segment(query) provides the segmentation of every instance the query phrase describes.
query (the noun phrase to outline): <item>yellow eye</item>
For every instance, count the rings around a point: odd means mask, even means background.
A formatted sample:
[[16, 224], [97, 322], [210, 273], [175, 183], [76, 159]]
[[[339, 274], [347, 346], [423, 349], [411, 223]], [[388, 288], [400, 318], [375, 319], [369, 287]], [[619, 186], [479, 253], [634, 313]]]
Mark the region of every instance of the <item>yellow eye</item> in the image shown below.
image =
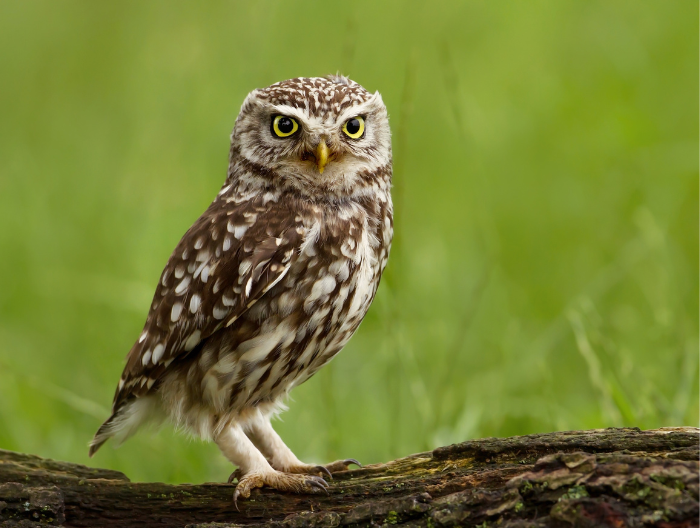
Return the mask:
[[343, 132], [348, 136], [353, 139], [359, 139], [364, 133], [365, 127], [365, 123], [363, 117], [358, 116], [348, 120], [343, 126]]
[[288, 137], [292, 135], [297, 131], [299, 127], [297, 121], [292, 118], [285, 116], [279, 115], [274, 117], [271, 128], [274, 135], [278, 137], [283, 138]]

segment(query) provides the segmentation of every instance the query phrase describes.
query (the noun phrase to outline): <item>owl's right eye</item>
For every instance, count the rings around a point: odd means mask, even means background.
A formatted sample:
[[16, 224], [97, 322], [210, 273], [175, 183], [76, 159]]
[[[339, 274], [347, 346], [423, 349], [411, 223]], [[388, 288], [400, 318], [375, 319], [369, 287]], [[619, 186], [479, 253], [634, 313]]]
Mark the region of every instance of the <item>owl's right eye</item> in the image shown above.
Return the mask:
[[286, 116], [278, 115], [273, 118], [271, 125], [271, 131], [276, 137], [283, 138], [293, 135], [299, 128], [297, 121], [292, 118]]

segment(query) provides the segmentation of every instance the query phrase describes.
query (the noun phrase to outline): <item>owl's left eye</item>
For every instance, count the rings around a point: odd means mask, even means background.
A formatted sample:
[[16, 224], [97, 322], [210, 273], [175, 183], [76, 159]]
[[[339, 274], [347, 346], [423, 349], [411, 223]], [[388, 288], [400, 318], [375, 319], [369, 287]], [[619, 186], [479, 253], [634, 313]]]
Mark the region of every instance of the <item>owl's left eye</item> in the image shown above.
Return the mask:
[[273, 135], [282, 138], [288, 137], [294, 134], [299, 128], [297, 121], [290, 117], [279, 115], [274, 117], [271, 124], [271, 128]]
[[365, 121], [361, 116], [357, 116], [348, 120], [343, 126], [342, 131], [348, 136], [353, 139], [359, 139], [364, 134], [365, 126]]

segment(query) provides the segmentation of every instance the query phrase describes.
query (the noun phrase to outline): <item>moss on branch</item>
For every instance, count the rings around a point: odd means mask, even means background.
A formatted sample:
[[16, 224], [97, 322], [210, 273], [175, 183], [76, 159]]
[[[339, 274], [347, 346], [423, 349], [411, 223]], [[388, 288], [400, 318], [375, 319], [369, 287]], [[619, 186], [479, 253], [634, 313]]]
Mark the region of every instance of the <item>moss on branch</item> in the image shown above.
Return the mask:
[[240, 502], [241, 512], [237, 512], [231, 501], [234, 484], [169, 485], [158, 483], [131, 483], [125, 475], [114, 471], [98, 469], [0, 450], [0, 527], [78, 526], [93, 527], [161, 526], [165, 527], [222, 528], [239, 526], [272, 528], [397, 525], [430, 527], [453, 526], [490, 527], [631, 526], [698, 527], [698, 428], [672, 428], [648, 431], [628, 428], [566, 432], [470, 441], [335, 475], [327, 495], [290, 495], [267, 489], [254, 491], [250, 500]]

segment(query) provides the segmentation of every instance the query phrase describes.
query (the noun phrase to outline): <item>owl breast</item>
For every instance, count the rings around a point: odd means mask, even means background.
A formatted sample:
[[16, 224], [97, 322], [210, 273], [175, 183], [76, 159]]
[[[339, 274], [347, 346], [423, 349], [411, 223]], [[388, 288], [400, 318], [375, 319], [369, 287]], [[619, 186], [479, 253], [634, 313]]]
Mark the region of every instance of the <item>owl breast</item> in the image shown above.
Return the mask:
[[287, 273], [238, 320], [207, 338], [195, 353], [165, 380], [163, 389], [171, 401], [177, 398], [178, 421], [187, 423], [213, 411], [220, 417], [238, 413], [249, 407], [276, 402], [293, 388], [309, 378], [341, 350], [359, 326], [373, 299], [388, 257], [393, 228], [391, 202], [387, 192], [378, 199], [352, 202], [330, 208], [315, 205], [302, 206], [298, 213], [303, 226], [303, 242]]

